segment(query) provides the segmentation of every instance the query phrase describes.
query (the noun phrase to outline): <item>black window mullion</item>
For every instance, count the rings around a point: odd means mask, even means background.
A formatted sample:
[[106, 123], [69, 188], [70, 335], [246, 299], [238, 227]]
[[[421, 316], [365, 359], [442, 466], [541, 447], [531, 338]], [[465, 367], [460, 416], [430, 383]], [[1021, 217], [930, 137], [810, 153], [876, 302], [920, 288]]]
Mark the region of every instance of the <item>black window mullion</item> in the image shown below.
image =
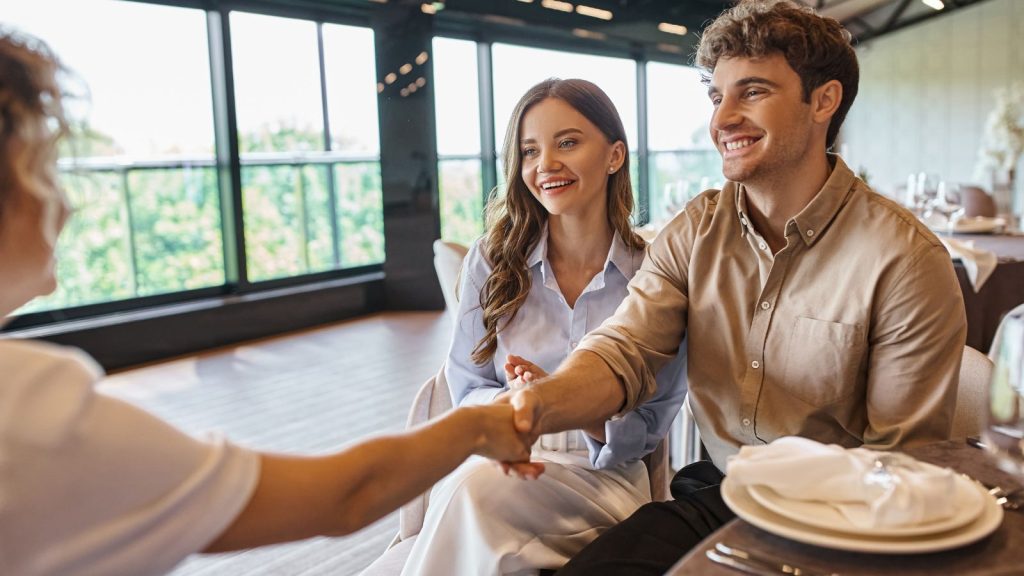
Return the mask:
[[637, 138], [638, 186], [637, 197], [638, 203], [636, 221], [638, 225], [647, 224], [649, 220], [650, 196], [650, 186], [648, 138], [648, 118], [646, 72], [646, 58], [637, 58], [636, 62], [637, 108]]
[[[326, 165], [326, 181], [328, 197], [328, 215], [330, 223], [331, 233], [333, 267], [341, 268], [341, 255], [340, 251], [341, 237], [340, 223], [338, 219], [334, 171], [336, 164]], [[332, 138], [330, 124], [324, 43], [323, 38], [323, 22], [317, 22], [317, 38], [322, 108], [324, 143], [324, 150], [332, 151]]]
[[497, 185], [496, 163], [497, 155], [496, 150], [493, 87], [493, 74], [491, 48], [490, 42], [478, 42], [477, 49], [479, 96], [479, 108], [481, 159], [481, 171], [483, 188], [482, 192], [485, 207], [490, 193]]
[[228, 291], [245, 291], [250, 285], [247, 273], [241, 175], [241, 169], [234, 86], [229, 14], [228, 10], [212, 10], [207, 12], [207, 25], [209, 48], [218, 182], [220, 193], [220, 208], [225, 271], [225, 281]]

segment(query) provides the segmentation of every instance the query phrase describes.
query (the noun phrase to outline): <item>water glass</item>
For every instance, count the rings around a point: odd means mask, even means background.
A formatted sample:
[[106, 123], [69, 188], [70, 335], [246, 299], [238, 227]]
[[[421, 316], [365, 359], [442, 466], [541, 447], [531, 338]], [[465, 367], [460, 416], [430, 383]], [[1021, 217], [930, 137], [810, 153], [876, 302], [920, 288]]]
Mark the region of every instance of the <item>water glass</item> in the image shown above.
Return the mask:
[[1000, 467], [1006, 471], [1019, 476], [1024, 476], [1024, 311], [1008, 315], [1003, 321], [995, 347], [996, 355], [988, 402], [989, 414], [988, 422], [984, 435], [990, 451], [994, 454]]

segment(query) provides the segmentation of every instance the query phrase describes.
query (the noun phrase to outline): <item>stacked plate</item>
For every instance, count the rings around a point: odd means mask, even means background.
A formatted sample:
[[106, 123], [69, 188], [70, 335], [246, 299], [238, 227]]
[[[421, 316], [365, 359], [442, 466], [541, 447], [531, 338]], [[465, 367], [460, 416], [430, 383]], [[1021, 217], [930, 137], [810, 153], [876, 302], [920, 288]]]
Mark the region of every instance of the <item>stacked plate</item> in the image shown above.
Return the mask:
[[955, 489], [948, 496], [956, 501], [955, 512], [952, 516], [931, 522], [897, 527], [865, 528], [852, 523], [834, 507], [825, 502], [796, 500], [782, 496], [770, 488], [756, 485], [745, 486], [726, 478], [722, 485], [722, 496], [726, 503], [739, 517], [764, 530], [793, 540], [829, 548], [863, 552], [896, 554], [932, 552], [964, 546], [988, 535], [1001, 525], [1003, 510], [983, 486], [963, 476], [956, 475]]

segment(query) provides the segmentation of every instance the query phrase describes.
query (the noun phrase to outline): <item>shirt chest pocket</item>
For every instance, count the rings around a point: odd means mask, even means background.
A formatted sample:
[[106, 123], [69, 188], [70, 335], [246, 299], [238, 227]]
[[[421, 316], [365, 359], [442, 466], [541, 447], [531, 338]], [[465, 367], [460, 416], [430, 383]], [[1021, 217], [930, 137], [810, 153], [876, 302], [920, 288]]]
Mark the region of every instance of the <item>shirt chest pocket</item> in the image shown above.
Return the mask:
[[862, 326], [805, 317], [797, 317], [790, 335], [784, 375], [783, 386], [795, 396], [814, 406], [823, 406], [841, 399], [856, 391], [858, 374], [865, 355], [866, 343]]

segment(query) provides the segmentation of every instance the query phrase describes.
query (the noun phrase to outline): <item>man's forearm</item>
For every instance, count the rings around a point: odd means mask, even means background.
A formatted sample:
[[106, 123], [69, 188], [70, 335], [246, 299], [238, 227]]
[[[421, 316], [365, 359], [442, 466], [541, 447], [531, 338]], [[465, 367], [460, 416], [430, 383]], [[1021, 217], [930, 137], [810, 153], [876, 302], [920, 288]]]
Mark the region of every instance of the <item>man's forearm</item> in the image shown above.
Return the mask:
[[591, 351], [581, 351], [570, 356], [555, 373], [529, 386], [540, 400], [540, 407], [538, 427], [534, 431], [541, 434], [599, 426], [603, 427], [603, 422], [619, 411], [625, 402], [625, 392], [619, 380], [601, 357]]

